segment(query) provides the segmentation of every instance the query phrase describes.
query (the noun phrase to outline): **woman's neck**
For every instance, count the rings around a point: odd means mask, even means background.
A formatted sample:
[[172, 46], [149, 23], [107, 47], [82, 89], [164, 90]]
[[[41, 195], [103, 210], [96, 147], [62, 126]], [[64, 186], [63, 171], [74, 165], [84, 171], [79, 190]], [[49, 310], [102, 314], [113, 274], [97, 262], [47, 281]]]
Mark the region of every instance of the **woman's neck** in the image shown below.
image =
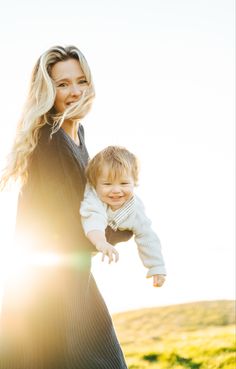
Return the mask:
[[72, 138], [74, 142], [78, 145], [80, 144], [78, 134], [77, 135], [78, 130], [79, 122], [72, 121], [68, 120], [65, 120], [61, 126], [64, 131]]

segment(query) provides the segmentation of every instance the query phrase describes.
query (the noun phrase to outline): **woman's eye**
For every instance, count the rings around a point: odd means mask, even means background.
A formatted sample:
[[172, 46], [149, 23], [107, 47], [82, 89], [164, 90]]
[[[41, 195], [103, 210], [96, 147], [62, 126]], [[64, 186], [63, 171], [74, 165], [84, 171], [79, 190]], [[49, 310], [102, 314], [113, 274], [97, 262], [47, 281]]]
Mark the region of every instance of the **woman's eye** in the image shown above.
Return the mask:
[[104, 182], [103, 185], [108, 186], [112, 184], [108, 182]]
[[80, 79], [79, 84], [87, 84], [87, 80], [81, 80]]
[[62, 83], [57, 86], [58, 87], [63, 87], [61, 88], [66, 87], [67, 87], [67, 84], [66, 83]]

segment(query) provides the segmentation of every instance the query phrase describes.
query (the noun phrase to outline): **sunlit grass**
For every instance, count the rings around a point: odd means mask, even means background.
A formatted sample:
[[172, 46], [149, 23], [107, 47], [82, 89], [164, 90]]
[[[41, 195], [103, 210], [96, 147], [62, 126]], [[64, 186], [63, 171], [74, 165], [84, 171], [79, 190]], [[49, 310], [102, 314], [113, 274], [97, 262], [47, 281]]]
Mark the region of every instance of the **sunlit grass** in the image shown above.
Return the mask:
[[[234, 304], [230, 301], [222, 301], [220, 302], [206, 302], [140, 310], [114, 315], [114, 320], [117, 332], [128, 363], [129, 369], [182, 369], [186, 368], [195, 369], [236, 369], [234, 310]], [[165, 319], [166, 315], [169, 319]]]
[[167, 369], [173, 368], [176, 369], [182, 368], [203, 369], [215, 369], [219, 368], [230, 369], [235, 369], [235, 359], [234, 326], [213, 328], [209, 328], [199, 332], [193, 333], [186, 333], [184, 341], [178, 334], [174, 335], [169, 340], [168, 336], [163, 338], [160, 343], [150, 342], [147, 344], [143, 342], [137, 346], [136, 343], [128, 346], [124, 343], [122, 343], [127, 360], [130, 369], [133, 368], [142, 369], [140, 368]]

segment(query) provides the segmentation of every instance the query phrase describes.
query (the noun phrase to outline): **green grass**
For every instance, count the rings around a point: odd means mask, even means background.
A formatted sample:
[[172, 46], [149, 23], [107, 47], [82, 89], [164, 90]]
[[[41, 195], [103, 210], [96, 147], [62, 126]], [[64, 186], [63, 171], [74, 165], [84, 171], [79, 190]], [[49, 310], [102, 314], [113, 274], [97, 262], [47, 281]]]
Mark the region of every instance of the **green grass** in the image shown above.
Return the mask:
[[157, 308], [145, 309], [117, 314], [113, 316], [114, 323], [128, 364], [129, 369], [214, 369], [236, 369], [235, 338], [235, 310], [233, 301], [211, 301], [177, 305]]

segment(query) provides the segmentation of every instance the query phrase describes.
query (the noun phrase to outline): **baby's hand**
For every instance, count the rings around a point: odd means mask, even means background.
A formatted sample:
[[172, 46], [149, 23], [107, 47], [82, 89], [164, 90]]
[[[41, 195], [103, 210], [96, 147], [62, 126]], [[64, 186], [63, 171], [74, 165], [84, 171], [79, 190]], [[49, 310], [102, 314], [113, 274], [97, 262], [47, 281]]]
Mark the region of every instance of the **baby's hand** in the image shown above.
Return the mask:
[[153, 278], [153, 286], [156, 287], [160, 287], [164, 284], [165, 280], [165, 275], [157, 274], [158, 275], [154, 275]]
[[102, 261], [104, 261], [106, 255], [109, 259], [109, 263], [111, 263], [113, 261], [117, 262], [119, 258], [119, 254], [117, 250], [112, 245], [107, 242], [103, 242], [96, 246], [96, 247], [102, 254]]

